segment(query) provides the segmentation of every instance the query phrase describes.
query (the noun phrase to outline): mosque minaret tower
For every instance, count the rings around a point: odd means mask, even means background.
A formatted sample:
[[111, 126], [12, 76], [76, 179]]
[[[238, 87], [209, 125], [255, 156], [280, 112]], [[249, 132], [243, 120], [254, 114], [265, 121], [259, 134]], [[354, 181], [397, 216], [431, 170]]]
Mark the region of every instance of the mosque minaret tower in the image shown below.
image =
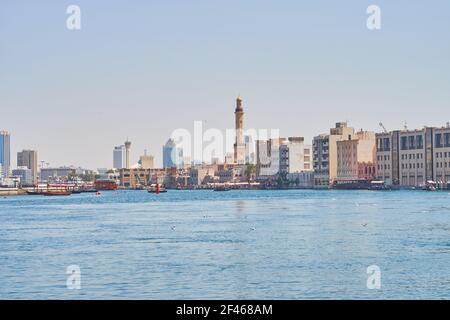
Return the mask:
[[239, 95], [236, 100], [235, 119], [236, 140], [234, 146], [234, 162], [238, 164], [245, 164], [245, 153], [244, 130], [244, 121], [243, 100]]

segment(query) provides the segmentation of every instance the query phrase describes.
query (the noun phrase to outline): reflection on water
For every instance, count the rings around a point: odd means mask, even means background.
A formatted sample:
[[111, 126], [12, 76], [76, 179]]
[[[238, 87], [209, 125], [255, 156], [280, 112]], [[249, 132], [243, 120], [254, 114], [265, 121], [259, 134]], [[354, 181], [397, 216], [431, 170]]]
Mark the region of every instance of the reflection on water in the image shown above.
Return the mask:
[[[188, 191], [172, 191], [158, 195], [137, 191], [105, 192], [100, 198], [93, 195], [73, 195], [67, 198], [15, 197], [0, 198], [0, 298], [53, 298], [76, 299], [82, 298], [195, 299], [208, 298], [255, 299], [346, 298], [450, 298], [450, 244], [449, 240], [450, 210], [448, 194], [407, 191], [391, 192], [344, 191], [233, 191], [228, 192]], [[66, 267], [77, 264], [81, 270], [81, 290], [67, 290], [66, 285]], [[382, 290], [368, 290], [366, 268], [371, 265], [379, 265], [382, 275]]]

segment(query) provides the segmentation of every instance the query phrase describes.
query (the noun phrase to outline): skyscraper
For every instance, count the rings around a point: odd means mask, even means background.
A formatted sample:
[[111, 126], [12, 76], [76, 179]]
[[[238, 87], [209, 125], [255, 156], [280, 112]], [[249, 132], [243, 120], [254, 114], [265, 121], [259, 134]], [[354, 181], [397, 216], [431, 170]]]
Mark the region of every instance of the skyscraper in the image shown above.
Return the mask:
[[121, 146], [116, 146], [113, 151], [113, 168], [118, 169], [126, 168], [125, 167], [126, 157], [125, 146], [123, 145], [119, 145]]
[[238, 164], [245, 164], [245, 152], [244, 131], [244, 112], [242, 107], [243, 101], [239, 95], [236, 100], [235, 119], [236, 140], [234, 146], [234, 162]]
[[166, 168], [181, 168], [183, 165], [183, 151], [180, 147], [179, 149], [173, 139], [169, 139], [163, 147], [163, 167]]
[[37, 155], [37, 151], [35, 150], [24, 150], [22, 151], [17, 153], [17, 167], [25, 167], [31, 170], [31, 174], [33, 182], [34, 183], [38, 182], [37, 181], [38, 161]]
[[125, 167], [126, 169], [130, 169], [130, 156], [131, 142], [127, 140], [125, 143]]
[[10, 133], [6, 131], [0, 131], [0, 162], [2, 169], [1, 175], [4, 177], [9, 177], [11, 159], [10, 152]]

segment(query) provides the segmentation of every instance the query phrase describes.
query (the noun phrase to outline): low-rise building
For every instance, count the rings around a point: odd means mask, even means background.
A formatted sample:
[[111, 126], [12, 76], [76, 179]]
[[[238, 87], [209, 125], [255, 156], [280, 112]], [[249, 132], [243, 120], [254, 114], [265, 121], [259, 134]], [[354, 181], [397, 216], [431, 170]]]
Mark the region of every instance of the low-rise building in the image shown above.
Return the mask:
[[427, 181], [435, 180], [434, 152], [435, 148], [433, 144], [434, 134], [435, 129], [430, 127], [417, 130], [398, 130], [390, 132], [380, 133], [376, 135], [377, 147], [376, 159], [377, 163], [376, 167], [377, 171], [376, 176], [378, 180], [383, 181], [389, 185], [397, 185], [405, 187], [417, 187], [424, 186]]
[[77, 170], [76, 168], [68, 167], [60, 167], [58, 168], [41, 168], [40, 173], [40, 181], [43, 182], [47, 183], [57, 181], [66, 181], [68, 180], [70, 176], [72, 176], [76, 174]]
[[331, 128], [329, 134], [322, 134], [313, 138], [313, 166], [314, 170], [315, 188], [328, 188], [330, 184], [334, 183], [337, 177], [337, 141], [353, 139], [354, 133], [354, 129], [347, 126], [347, 123], [343, 122], [337, 122], [334, 128]]
[[16, 168], [12, 172], [12, 176], [15, 177], [19, 177], [21, 186], [26, 187], [33, 186], [35, 182], [33, 175], [33, 170], [27, 167], [23, 166]]
[[433, 165], [434, 181], [440, 186], [445, 188], [449, 186], [450, 182], [450, 126], [448, 123], [446, 127], [438, 128], [434, 128], [434, 149], [433, 156], [434, 154]]
[[218, 169], [218, 165], [200, 165], [202, 166], [197, 166], [190, 169], [189, 172], [190, 180], [190, 184], [194, 186], [198, 186], [207, 183], [206, 178], [209, 177], [214, 176]]
[[351, 182], [363, 180], [368, 181], [374, 180], [376, 175], [376, 146], [375, 133], [367, 131], [359, 131], [358, 133], [346, 140], [337, 141], [337, 182]]

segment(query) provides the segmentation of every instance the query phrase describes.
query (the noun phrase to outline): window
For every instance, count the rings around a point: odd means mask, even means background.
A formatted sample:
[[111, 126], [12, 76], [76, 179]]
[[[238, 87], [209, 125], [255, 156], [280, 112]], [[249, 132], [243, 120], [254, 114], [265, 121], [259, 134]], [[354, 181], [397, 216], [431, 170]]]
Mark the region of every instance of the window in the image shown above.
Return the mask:
[[401, 150], [405, 150], [409, 149], [407, 147], [407, 137], [401, 137]]
[[417, 149], [423, 149], [423, 137], [422, 135], [418, 135], [417, 137], [416, 135], [416, 145]]
[[415, 137], [413, 136], [409, 136], [409, 149], [413, 150], [414, 148], [415, 150]]
[[435, 147], [437, 148], [441, 148], [443, 147], [442, 134], [436, 134], [435, 137]]
[[450, 133], [445, 133], [445, 147], [450, 147]]

